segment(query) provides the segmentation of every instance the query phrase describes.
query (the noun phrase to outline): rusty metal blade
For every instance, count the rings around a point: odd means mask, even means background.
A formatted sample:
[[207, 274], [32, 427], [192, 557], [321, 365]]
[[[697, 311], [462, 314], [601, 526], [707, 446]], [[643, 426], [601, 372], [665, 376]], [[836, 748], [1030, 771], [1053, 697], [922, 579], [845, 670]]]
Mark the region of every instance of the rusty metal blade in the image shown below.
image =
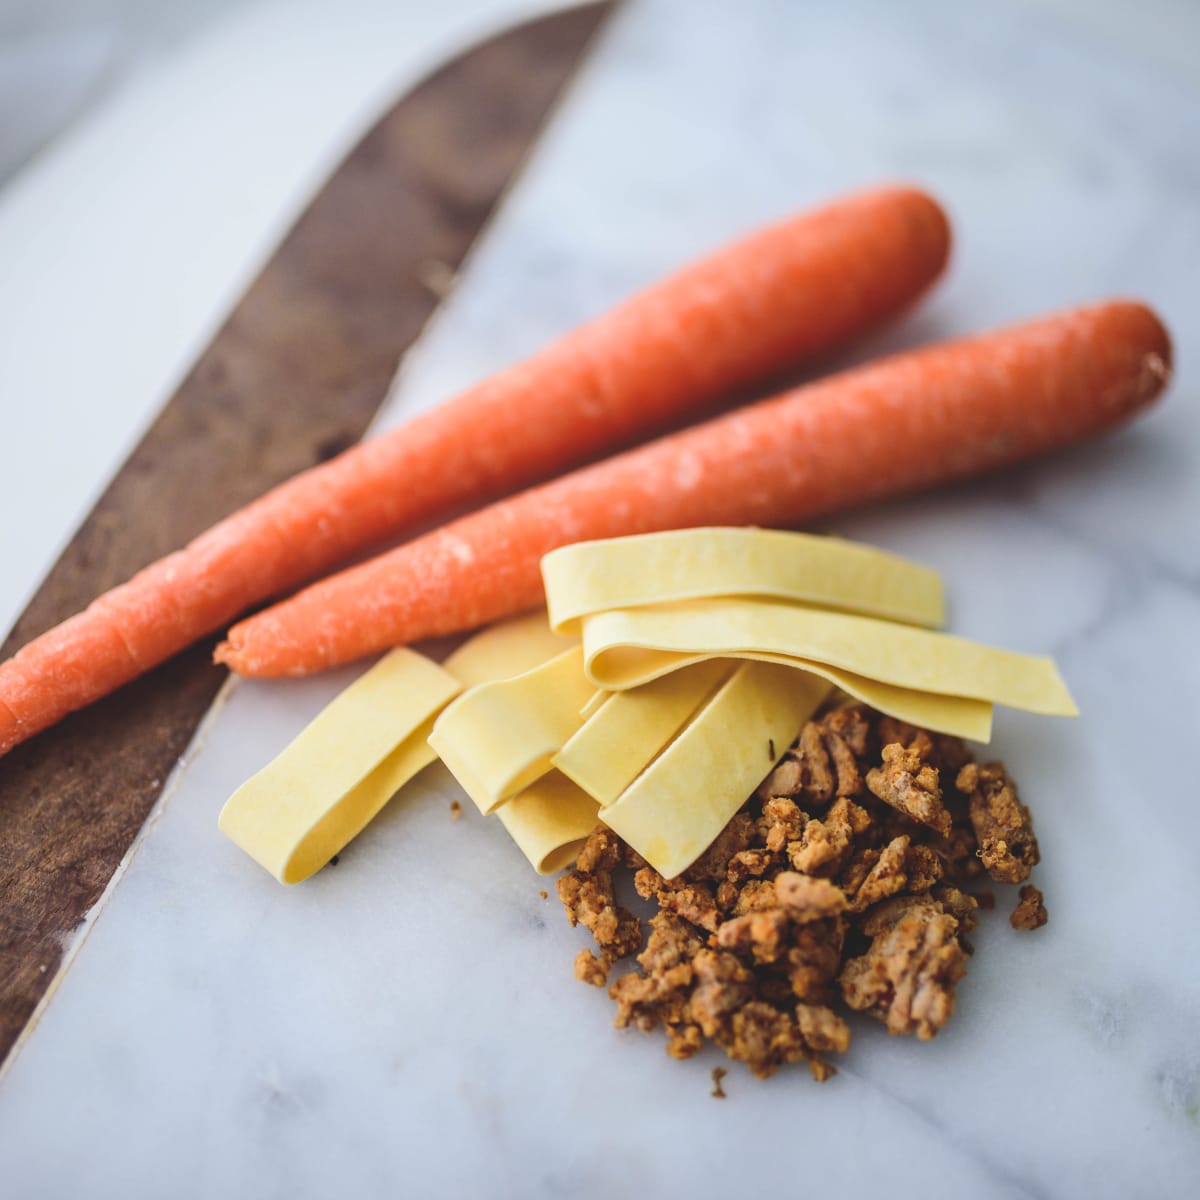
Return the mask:
[[[281, 480], [338, 452], [358, 439], [384, 398], [398, 362], [440, 300], [440, 281], [455, 270], [520, 166], [612, 3], [595, 3], [554, 14], [506, 32], [448, 63], [399, 101], [354, 149], [304, 212], [88, 516], [0, 649], [0, 658]], [[15, 750], [0, 762], [0, 1062], [12, 1048], [60, 967], [63, 941], [100, 897], [225, 678], [204, 643]]]

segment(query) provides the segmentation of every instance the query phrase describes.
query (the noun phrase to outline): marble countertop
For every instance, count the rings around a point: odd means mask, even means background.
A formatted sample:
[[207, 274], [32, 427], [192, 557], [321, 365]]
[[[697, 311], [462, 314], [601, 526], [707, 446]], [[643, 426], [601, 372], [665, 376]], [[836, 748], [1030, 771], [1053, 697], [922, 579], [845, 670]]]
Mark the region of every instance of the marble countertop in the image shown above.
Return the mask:
[[[999, 713], [992, 751], [1008, 763], [1037, 819], [1050, 924], [1032, 936], [1009, 930], [1003, 909], [984, 918], [954, 1021], [931, 1044], [892, 1037], [863, 1020], [833, 1082], [817, 1087], [801, 1069], [760, 1084], [734, 1066], [721, 1103], [708, 1094], [719, 1053], [673, 1063], [655, 1038], [612, 1030], [610, 1001], [572, 979], [571, 960], [584, 943], [497, 823], [473, 812], [451, 821], [455, 784], [438, 766], [424, 773], [332, 867], [298, 888], [282, 889], [216, 832], [222, 801], [354, 674], [227, 687], [110, 892], [79, 935], [70, 965], [0, 1083], [0, 1187], [20, 1197], [423, 1195], [742, 1195], [746, 1170], [765, 1193], [1067, 1197], [1192, 1196], [1200, 1179], [1200, 813], [1175, 748], [1193, 743], [1200, 696], [1200, 425], [1191, 348], [1200, 342], [1194, 290], [1200, 176], [1189, 136], [1200, 124], [1200, 86], [1177, 64], [1040, 6], [868, 1], [835, 7], [760, 0], [739, 6], [638, 0], [614, 21], [452, 295], [405, 363], [380, 424], [394, 423], [530, 349], [702, 249], [767, 218], [877, 178], [913, 178], [943, 197], [957, 228], [951, 273], [920, 309], [847, 360], [1118, 293], [1144, 297], [1162, 312], [1177, 342], [1178, 375], [1163, 405], [1120, 434], [996, 478], [848, 515], [827, 527], [927, 561], [945, 575], [954, 631], [1019, 650], [1055, 654], [1084, 714], [1076, 723]], [[377, 49], [366, 78], [318, 132], [324, 159], [401, 73]], [[282, 221], [316, 172], [296, 151], [287, 186], [261, 205], [257, 237]], [[215, 315], [239, 281], [196, 269]]]

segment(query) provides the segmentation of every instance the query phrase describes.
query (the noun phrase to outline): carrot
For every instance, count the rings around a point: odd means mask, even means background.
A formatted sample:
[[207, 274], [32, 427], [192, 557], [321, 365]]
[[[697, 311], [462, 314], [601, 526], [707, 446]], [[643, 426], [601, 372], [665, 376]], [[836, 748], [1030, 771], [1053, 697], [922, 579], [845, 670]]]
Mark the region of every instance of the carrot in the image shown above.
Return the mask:
[[1133, 302], [1112, 302], [899, 356], [794, 390], [584, 469], [477, 512], [308, 589], [233, 628], [215, 656], [244, 675], [307, 674], [394, 645], [477, 626], [534, 605], [541, 599], [540, 558], [554, 547], [581, 540], [701, 525], [790, 525], [809, 517], [1000, 467], [1103, 431], [1152, 402], [1169, 374], [1170, 348], [1166, 332], [1153, 312]]
[[888, 188], [856, 195], [767, 228], [653, 287], [531, 357], [429, 412], [285, 483], [26, 647], [0, 669], [0, 752], [119, 686], [265, 598], [279, 594], [412, 525], [450, 509], [520, 487], [664, 426], [724, 393], [832, 347], [908, 305], [943, 269], [950, 241], [945, 217], [932, 198], [909, 188]]

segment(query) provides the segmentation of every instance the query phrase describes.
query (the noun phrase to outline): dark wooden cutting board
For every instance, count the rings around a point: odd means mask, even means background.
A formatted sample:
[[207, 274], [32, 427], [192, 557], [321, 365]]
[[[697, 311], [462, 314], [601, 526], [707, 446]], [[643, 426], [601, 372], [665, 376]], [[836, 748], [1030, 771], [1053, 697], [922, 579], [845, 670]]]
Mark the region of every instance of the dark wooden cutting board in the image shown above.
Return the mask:
[[[550, 112], [613, 4], [608, 0], [551, 15], [498, 36], [450, 62], [401, 99], [362, 140], [309, 206], [104, 493], [0, 648], [1, 658], [283, 479], [337, 453], [359, 439], [384, 398], [400, 358], [418, 335], [468, 249], [535, 142]], [[9, 1054], [59, 970], [65, 940], [96, 904], [222, 684], [226, 672], [211, 665], [209, 640], [0, 759], [0, 1062]]]

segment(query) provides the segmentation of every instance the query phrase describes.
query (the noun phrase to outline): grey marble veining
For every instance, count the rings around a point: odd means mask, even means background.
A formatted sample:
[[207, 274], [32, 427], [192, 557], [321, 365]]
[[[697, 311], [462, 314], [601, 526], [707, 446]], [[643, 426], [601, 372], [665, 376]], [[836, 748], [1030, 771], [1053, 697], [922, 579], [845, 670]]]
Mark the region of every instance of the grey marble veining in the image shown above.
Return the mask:
[[1181, 354], [1168, 402], [1127, 432], [1002, 476], [844, 516], [827, 527], [917, 557], [945, 574], [954, 631], [1020, 650], [1055, 653], [1085, 715], [1075, 723], [1000, 713], [994, 742], [1036, 813], [1051, 925], [1031, 936], [1007, 928], [1008, 897], [983, 922], [955, 1018], [933, 1043], [893, 1038], [864, 1020], [835, 1080], [819, 1088], [797, 1070], [760, 1085], [734, 1067], [723, 1104], [708, 1096], [713, 1053], [684, 1064], [667, 1061], [658, 1040], [613, 1032], [608, 998], [573, 981], [570, 961], [583, 943], [495, 821], [448, 812], [455, 784], [431, 768], [331, 867], [301, 887], [283, 890], [216, 833], [215, 816], [226, 796], [355, 673], [294, 683], [242, 683], [227, 694], [42, 1020], [0, 1085], [0, 1175], [25, 1196], [389, 1195], [608, 1196], [636, 1187], [666, 1195], [740, 1195], [748, 1145], [763, 1192], [1024, 1197], [1191, 1196], [1200, 1180], [1200, 812], [1185, 774], [1200, 705], [1200, 424], [1190, 352], [1200, 339], [1195, 303], [1197, 163], [1184, 132], [1200, 128], [1200, 93], [1193, 82], [1021, 5], [682, 3], [642, 0], [616, 21], [442, 313], [406, 363], [384, 423], [402, 420], [719, 240], [817, 198], [883, 177], [911, 177], [943, 196], [957, 227], [953, 270], [921, 309], [844, 361], [1110, 294], [1140, 294], [1164, 312]]

